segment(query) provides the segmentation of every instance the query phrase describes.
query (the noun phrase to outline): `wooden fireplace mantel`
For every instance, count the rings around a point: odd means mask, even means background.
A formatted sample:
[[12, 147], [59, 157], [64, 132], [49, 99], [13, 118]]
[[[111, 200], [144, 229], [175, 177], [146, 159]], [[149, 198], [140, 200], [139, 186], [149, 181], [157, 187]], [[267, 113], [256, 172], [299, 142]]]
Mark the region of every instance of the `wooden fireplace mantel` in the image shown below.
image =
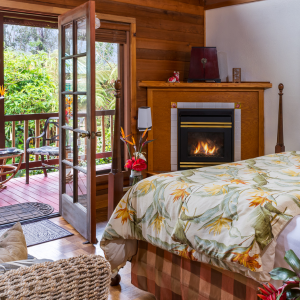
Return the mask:
[[263, 89], [263, 90], [267, 89], [272, 88], [272, 84], [269, 82], [246, 82], [238, 83], [226, 82], [218, 83], [198, 82], [190, 83], [184, 82], [176, 83], [172, 83], [161, 81], [139, 81], [138, 84], [139, 87], [154, 88], [195, 88], [224, 89]]
[[207, 83], [203, 82], [191, 83], [184, 82], [176, 83], [171, 83], [160, 81], [140, 81], [138, 84], [139, 88], [147, 88], [147, 105], [151, 107], [152, 113], [152, 129], [149, 133], [149, 139], [155, 139], [154, 143], [148, 144], [148, 171], [170, 171], [171, 161], [170, 155], [171, 151], [171, 126], [175, 126], [171, 121], [171, 106], [175, 108], [178, 102], [187, 102], [234, 103], [235, 108], [241, 109], [241, 130], [242, 134], [241, 149], [241, 156], [242, 160], [264, 155], [264, 91], [273, 87], [270, 82], [251, 82], [233, 83], [229, 82], [217, 83]]

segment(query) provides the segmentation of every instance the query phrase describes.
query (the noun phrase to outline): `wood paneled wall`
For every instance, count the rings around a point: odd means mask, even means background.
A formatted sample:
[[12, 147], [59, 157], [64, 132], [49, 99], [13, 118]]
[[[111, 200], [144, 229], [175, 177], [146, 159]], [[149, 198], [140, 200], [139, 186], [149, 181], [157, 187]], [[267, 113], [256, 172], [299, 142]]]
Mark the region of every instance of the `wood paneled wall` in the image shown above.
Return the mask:
[[[186, 79], [188, 75], [190, 56], [190, 46], [204, 46], [204, 16], [203, 7], [199, 5], [199, 0], [181, 0], [173, 1], [169, 0], [157, 1], [127, 0], [113, 1], [105, 0], [97, 1], [96, 8], [100, 13], [117, 15], [136, 18], [137, 58], [137, 81], [150, 80], [165, 80], [173, 74], [173, 71], [180, 71], [181, 80]], [[146, 89], [137, 89], [137, 107], [147, 105]], [[167, 8], [171, 6], [173, 10]]]
[[[141, 81], [150, 80], [155, 81], [167, 80], [167, 78], [173, 75], [173, 71], [180, 71], [180, 80], [187, 79], [189, 67], [190, 55], [190, 50], [191, 46], [204, 46], [204, 15], [203, 0], [119, 0], [115, 1], [107, 0], [96, 0], [96, 11], [100, 13], [114, 15], [136, 18], [137, 56], [137, 81]], [[86, 2], [85, 0], [23, 0], [23, 2], [53, 6], [59, 7], [72, 8]], [[137, 107], [146, 105], [146, 89], [137, 89]]]

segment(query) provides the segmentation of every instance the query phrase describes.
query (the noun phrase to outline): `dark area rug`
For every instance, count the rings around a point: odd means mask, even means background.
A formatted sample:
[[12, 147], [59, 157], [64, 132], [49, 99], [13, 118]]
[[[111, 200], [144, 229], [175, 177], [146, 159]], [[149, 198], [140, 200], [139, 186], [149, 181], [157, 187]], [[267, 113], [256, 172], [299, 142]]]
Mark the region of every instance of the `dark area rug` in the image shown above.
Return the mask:
[[48, 204], [35, 202], [31, 202], [29, 203], [24, 203], [0, 207], [0, 226], [9, 223], [19, 222], [25, 220], [43, 217], [50, 215], [54, 210], [54, 208]]
[[[31, 222], [33, 223], [23, 224], [22, 227], [25, 236], [27, 247], [47, 242], [73, 235], [73, 234], [63, 228], [48, 220], [41, 220], [43, 221]], [[0, 237], [5, 231], [9, 228], [4, 228], [6, 229], [0, 229]]]

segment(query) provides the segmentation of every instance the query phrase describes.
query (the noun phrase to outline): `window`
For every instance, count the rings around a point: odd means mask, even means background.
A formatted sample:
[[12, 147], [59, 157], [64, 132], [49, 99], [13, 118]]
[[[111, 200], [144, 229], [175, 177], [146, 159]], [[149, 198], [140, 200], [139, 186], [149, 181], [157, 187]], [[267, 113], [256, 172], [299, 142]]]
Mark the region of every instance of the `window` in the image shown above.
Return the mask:
[[5, 86], [7, 89], [7, 93], [5, 109], [5, 114], [10, 115], [58, 112], [58, 90], [59, 86], [58, 77], [58, 29], [30, 26], [8, 24], [4, 24], [4, 70]]

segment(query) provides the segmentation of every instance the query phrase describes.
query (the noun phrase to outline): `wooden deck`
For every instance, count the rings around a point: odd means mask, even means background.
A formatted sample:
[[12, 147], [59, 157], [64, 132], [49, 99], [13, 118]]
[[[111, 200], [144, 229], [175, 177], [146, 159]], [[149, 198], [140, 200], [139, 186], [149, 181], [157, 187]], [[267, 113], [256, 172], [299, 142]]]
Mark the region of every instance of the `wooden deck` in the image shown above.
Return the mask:
[[6, 183], [7, 188], [0, 190], [0, 207], [15, 204], [29, 202], [35, 202], [46, 203], [54, 207], [54, 212], [58, 212], [59, 208], [59, 172], [49, 173], [47, 178], [43, 174], [30, 176], [29, 185], [25, 184], [25, 177], [15, 178]]

